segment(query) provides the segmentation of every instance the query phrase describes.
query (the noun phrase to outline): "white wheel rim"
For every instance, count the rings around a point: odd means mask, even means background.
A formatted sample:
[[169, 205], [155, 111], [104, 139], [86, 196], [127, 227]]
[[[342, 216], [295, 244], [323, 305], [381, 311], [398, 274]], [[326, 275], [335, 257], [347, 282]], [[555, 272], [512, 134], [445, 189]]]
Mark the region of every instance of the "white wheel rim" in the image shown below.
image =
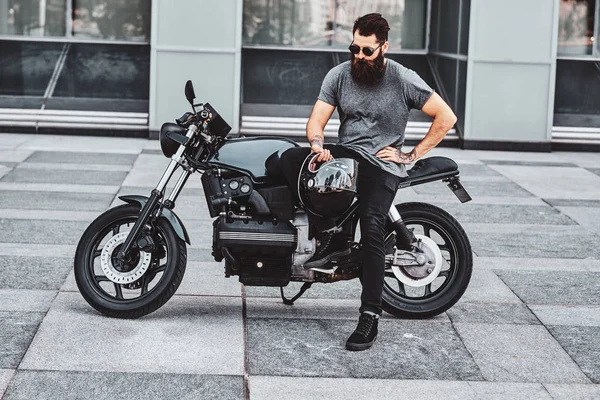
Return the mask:
[[102, 270], [106, 277], [111, 281], [118, 284], [126, 284], [134, 282], [141, 278], [150, 266], [151, 260], [151, 254], [146, 252], [140, 251], [140, 259], [135, 268], [127, 272], [121, 272], [116, 270], [112, 264], [112, 256], [116, 248], [120, 245], [125, 242], [129, 232], [123, 232], [115, 235], [106, 243], [102, 250], [100, 260]]
[[429, 260], [435, 260], [434, 263], [433, 270], [426, 277], [415, 279], [405, 274], [401, 268], [397, 266], [392, 266], [392, 271], [397, 279], [404, 284], [410, 287], [422, 287], [427, 285], [434, 281], [438, 277], [442, 267], [443, 261], [443, 257], [438, 245], [436, 244], [434, 240], [426, 236], [419, 234], [415, 234], [415, 238], [422, 241], [424, 253], [429, 257]]

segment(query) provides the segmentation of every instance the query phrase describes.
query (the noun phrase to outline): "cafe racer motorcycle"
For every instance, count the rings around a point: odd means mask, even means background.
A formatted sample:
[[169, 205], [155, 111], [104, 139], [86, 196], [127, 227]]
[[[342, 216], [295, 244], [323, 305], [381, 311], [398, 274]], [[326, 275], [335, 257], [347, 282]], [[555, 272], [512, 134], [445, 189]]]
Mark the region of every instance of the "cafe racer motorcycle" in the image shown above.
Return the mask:
[[[237, 276], [242, 284], [249, 286], [272, 286], [281, 288], [281, 296], [285, 304], [293, 304], [313, 283], [329, 283], [357, 278], [361, 275], [361, 240], [352, 243], [350, 254], [317, 268], [307, 269], [302, 265], [314, 255], [317, 243], [311, 232], [305, 204], [297, 204], [281, 173], [279, 156], [287, 149], [298, 145], [293, 141], [280, 137], [227, 138], [230, 127], [210, 104], [194, 104], [195, 95], [192, 83], [188, 80], [184, 92], [193, 109], [173, 123], [165, 123], [160, 130], [160, 147], [170, 162], [159, 182], [149, 197], [135, 195], [119, 197], [125, 204], [109, 209], [92, 222], [83, 234], [77, 247], [74, 263], [75, 278], [81, 294], [93, 308], [110, 317], [137, 318], [157, 310], [173, 296], [182, 280], [186, 268], [187, 250], [190, 240], [183, 223], [174, 211], [178, 195], [193, 172], [200, 172], [209, 213], [213, 220], [212, 255], [216, 261], [223, 261], [225, 277]], [[472, 252], [468, 238], [460, 224], [447, 212], [430, 204], [412, 202], [393, 205], [389, 212], [385, 238], [386, 260], [383, 305], [385, 311], [402, 318], [428, 318], [444, 312], [457, 302], [467, 287], [472, 273]], [[444, 181], [462, 203], [471, 198], [460, 183], [458, 166], [453, 160], [443, 157], [431, 157], [417, 161], [401, 184], [400, 189], [435, 181]], [[359, 219], [357, 198], [335, 217], [336, 226], [350, 226], [354, 234]], [[291, 299], [284, 296], [284, 289], [290, 282], [304, 282], [300, 291]], [[177, 170], [180, 174], [167, 193], [167, 185]]]

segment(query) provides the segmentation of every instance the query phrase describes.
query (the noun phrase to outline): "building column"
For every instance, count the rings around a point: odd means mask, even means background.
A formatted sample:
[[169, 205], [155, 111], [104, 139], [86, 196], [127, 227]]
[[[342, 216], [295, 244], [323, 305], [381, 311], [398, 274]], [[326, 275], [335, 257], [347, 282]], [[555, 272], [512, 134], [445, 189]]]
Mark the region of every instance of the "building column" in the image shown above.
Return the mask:
[[152, 21], [149, 122], [151, 137], [155, 137], [156, 133], [164, 122], [172, 122], [191, 109], [184, 96], [184, 85], [188, 79], [193, 81], [198, 103], [210, 103], [232, 127], [232, 132], [239, 132], [239, 119], [241, 72], [241, 40], [243, 0], [216, 1], [208, 0], [153, 0], [152, 5]]
[[476, 148], [514, 150], [551, 151], [558, 28], [558, 8], [561, 0], [472, 0], [469, 33], [469, 47], [465, 126], [463, 141], [464, 148]]

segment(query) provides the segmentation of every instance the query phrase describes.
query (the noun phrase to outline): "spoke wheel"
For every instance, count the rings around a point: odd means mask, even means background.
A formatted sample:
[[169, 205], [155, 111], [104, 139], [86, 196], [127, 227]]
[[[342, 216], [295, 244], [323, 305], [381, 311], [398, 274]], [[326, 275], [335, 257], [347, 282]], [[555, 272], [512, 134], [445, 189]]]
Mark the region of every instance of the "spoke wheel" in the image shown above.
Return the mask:
[[[396, 206], [407, 228], [412, 230], [417, 236], [422, 235], [431, 239], [440, 251], [443, 259], [441, 270], [435, 272], [435, 279], [426, 284], [408, 284], [401, 282], [391, 269], [386, 270], [383, 291], [383, 309], [395, 315], [404, 318], [428, 318], [439, 314], [445, 311], [455, 304], [467, 288], [472, 272], [472, 251], [466, 234], [458, 222], [447, 212], [437, 207], [421, 203], [407, 203]], [[390, 226], [386, 232], [386, 254], [392, 254], [395, 250], [395, 234]], [[410, 277], [410, 271], [401, 268], [401, 272]]]
[[132, 205], [123, 205], [112, 209], [98, 217], [88, 228], [80, 240], [75, 257], [75, 276], [80, 291], [88, 303], [102, 313], [113, 317], [134, 318], [145, 315], [159, 308], [174, 294], [182, 279], [186, 265], [186, 250], [185, 243], [179, 239], [166, 219], [161, 218], [156, 221], [152, 235], [155, 245], [151, 253], [132, 249], [121, 263], [116, 256], [128, 233], [135, 223], [140, 211], [139, 207]]

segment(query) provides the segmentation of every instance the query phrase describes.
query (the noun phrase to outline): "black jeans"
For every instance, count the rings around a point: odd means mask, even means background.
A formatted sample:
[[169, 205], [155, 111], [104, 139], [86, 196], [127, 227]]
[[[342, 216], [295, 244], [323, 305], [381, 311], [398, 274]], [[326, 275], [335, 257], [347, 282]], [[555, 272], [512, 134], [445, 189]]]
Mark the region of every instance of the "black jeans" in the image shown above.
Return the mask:
[[[360, 312], [368, 311], [381, 314], [381, 302], [384, 278], [385, 260], [384, 240], [386, 220], [397, 191], [401, 178], [381, 169], [367, 161], [356, 153], [337, 145], [326, 145], [334, 158], [353, 158], [359, 162], [357, 181], [357, 188], [359, 199], [359, 214], [360, 220], [363, 261], [362, 278], [361, 276], [362, 290]], [[297, 189], [298, 175], [303, 162], [310, 153], [310, 148], [293, 148], [284, 152], [281, 156], [282, 171], [289, 185], [297, 197]]]

